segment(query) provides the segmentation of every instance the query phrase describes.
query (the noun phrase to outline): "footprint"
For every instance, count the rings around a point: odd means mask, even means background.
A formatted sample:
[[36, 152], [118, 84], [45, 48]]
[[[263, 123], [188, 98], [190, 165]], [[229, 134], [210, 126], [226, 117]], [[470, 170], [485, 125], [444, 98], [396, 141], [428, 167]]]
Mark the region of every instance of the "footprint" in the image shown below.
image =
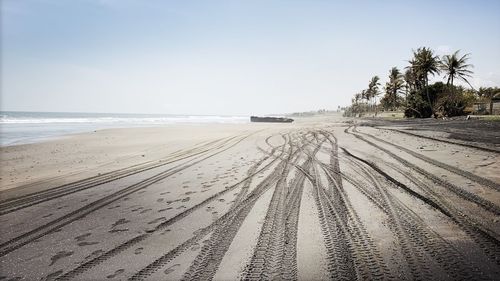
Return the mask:
[[157, 199], [157, 202], [161, 202], [164, 201], [164, 198], [161, 198]]
[[128, 223], [129, 222], [131, 221], [124, 219], [126, 218], [122, 218], [120, 219], [114, 223], [113, 222], [112, 228], [113, 228], [119, 225]]
[[167, 229], [163, 231], [160, 235], [164, 235], [169, 232], [171, 231], [171, 229]]
[[77, 245], [81, 247], [84, 246], [94, 245], [100, 243], [98, 242], [92, 242], [82, 241], [84, 242], [79, 242]]
[[167, 219], [164, 217], [160, 217], [152, 221], [148, 222], [148, 224], [153, 224], [161, 221], [165, 221]]
[[100, 249], [95, 251], [94, 251], [89, 255], [84, 258], [84, 262], [90, 261], [91, 260], [99, 256], [104, 253], [104, 250]]
[[147, 208], [149, 209], [144, 209], [144, 210], [139, 213], [142, 214], [143, 214], [152, 210], [153, 209]]
[[190, 201], [190, 197], [185, 197], [187, 198], [184, 198], [180, 201], [182, 202], [186, 202]]
[[[62, 274], [63, 272], [63, 270], [60, 270], [49, 274], [41, 279], [39, 280], [44, 281], [54, 280], [55, 278], [56, 277]], [[11, 278], [10, 280], [12, 280]]]
[[160, 195], [170, 194], [169, 193], [171, 192], [168, 191], [160, 193]]
[[113, 229], [107, 232], [112, 233], [125, 232], [130, 230], [127, 228], [123, 228], [125, 229]]
[[162, 212], [172, 209], [172, 207], [167, 207], [169, 208], [166, 208], [158, 210], [158, 212]]
[[73, 251], [60, 251], [55, 255], [51, 257], [51, 263], [48, 265], [51, 266], [60, 259], [63, 258], [70, 256], [73, 254]]
[[182, 205], [176, 208], [177, 209], [183, 209], [188, 208], [186, 206]]
[[176, 268], [180, 266], [180, 264], [177, 264], [173, 265], [168, 268], [163, 272], [168, 275], [169, 274], [173, 272], [173, 270], [174, 272]]
[[221, 199], [223, 198], [217, 200], [220, 202], [225, 202], [225, 199]]
[[46, 218], [51, 216], [54, 214], [51, 213], [49, 214], [48, 214], [42, 217], [42, 218]]
[[82, 241], [86, 239], [85, 238], [91, 235], [91, 233], [87, 233], [83, 234], [74, 238], [74, 239], [78, 241]]
[[140, 248], [135, 249], [134, 254], [139, 255], [137, 254], [141, 254], [144, 248], [142, 247], [138, 247]]
[[107, 278], [110, 279], [114, 278], [119, 275], [125, 271], [124, 269], [120, 269], [116, 270], [114, 274], [108, 275]]
[[[41, 253], [37, 254], [36, 254], [33, 256], [25, 258], [25, 261], [30, 261], [41, 257], [44, 255]], [[1, 276], [0, 275], [0, 280], [2, 280]]]

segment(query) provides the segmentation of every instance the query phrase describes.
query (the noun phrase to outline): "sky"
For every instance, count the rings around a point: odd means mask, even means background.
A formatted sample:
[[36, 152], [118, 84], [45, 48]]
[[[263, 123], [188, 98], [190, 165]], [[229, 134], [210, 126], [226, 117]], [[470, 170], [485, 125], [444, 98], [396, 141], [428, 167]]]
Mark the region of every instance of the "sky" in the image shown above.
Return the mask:
[[[395, 66], [401, 69], [407, 66], [413, 50], [423, 46], [431, 47], [439, 56], [458, 50], [470, 54], [474, 77], [471, 82], [474, 87], [500, 85], [500, 1], [444, 1], [405, 1], [247, 0], [208, 1], [104, 0], [1, 0], [1, 92], [0, 109], [4, 111], [25, 111], [234, 115], [271, 114], [327, 109], [349, 105], [353, 95], [366, 87], [371, 77], [378, 74], [384, 84], [390, 68]], [[433, 80], [444, 80], [441, 74]]]

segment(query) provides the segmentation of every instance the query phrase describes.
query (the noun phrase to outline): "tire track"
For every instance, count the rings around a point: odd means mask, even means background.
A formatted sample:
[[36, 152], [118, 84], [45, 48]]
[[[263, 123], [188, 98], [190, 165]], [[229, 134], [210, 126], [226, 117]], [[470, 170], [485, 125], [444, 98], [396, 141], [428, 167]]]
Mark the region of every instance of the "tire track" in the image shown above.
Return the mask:
[[344, 222], [346, 228], [352, 241], [351, 249], [357, 269], [362, 279], [381, 280], [394, 279], [384, 261], [378, 248], [366, 229], [361, 219], [352, 205], [343, 187], [338, 154], [338, 146], [336, 137], [332, 134], [322, 130], [323, 135], [328, 139], [332, 148], [332, 152], [330, 155], [330, 165], [323, 163], [316, 158], [314, 160], [320, 166], [327, 177], [328, 185], [328, 192], [324, 189], [320, 189], [325, 199], [329, 201], [331, 206], [338, 209], [337, 213]]
[[[296, 256], [296, 244], [298, 215], [305, 177], [299, 175], [294, 178], [292, 185], [288, 188], [286, 182], [286, 177], [287, 173], [278, 183], [275, 189], [254, 252], [253, 256], [244, 273], [243, 279], [248, 280], [294, 279], [297, 275]], [[305, 138], [302, 138], [304, 144], [309, 144], [316, 145], [312, 154], [316, 154], [323, 142], [317, 139], [314, 131], [312, 133], [317, 143], [313, 144]], [[311, 159], [307, 159], [300, 167], [297, 163], [297, 160], [292, 162], [295, 167], [302, 169], [309, 167], [311, 163]], [[304, 147], [300, 147], [298, 151], [304, 151]]]
[[321, 183], [321, 179], [317, 170], [314, 155], [308, 154], [309, 160], [313, 162], [310, 168], [312, 172], [299, 168], [312, 184], [313, 188], [313, 194], [314, 200], [318, 209], [319, 219], [322, 230], [328, 257], [328, 271], [331, 279], [338, 280], [353, 280], [357, 279], [354, 260], [352, 254], [352, 240], [348, 233], [346, 226], [345, 213], [341, 214], [334, 203], [328, 200], [325, 190]]
[[[246, 180], [237, 196], [236, 197], [233, 203], [233, 205], [238, 205], [245, 197], [248, 192], [248, 191], [253, 179], [253, 177], [252, 177], [247, 180]], [[270, 158], [274, 156], [275, 152], [280, 146], [273, 146], [268, 143], [268, 144], [271, 148], [271, 152], [267, 152], [264, 150], [262, 151], [268, 155], [261, 161], [263, 162]], [[283, 135], [281, 135], [284, 141], [284, 145], [281, 146], [283, 150], [282, 151], [281, 155], [285, 154], [284, 153], [285, 144], [288, 143], [288, 138]], [[255, 166], [251, 167], [247, 173], [250, 174], [254, 174], [256, 169], [259, 167], [256, 164]], [[274, 157], [273, 162], [277, 160], [277, 157]], [[266, 143], [268, 139], [272, 137], [272, 134], [270, 137], [266, 138]]]
[[[453, 203], [446, 200], [446, 198], [434, 191], [433, 187], [410, 174], [402, 170], [391, 163], [384, 163], [405, 177], [416, 186], [420, 187], [425, 192], [427, 196], [423, 202], [435, 208], [447, 216], [463, 230], [479, 247], [489, 259], [497, 265], [500, 265], [500, 237], [494, 232], [490, 230], [481, 223], [458, 210]], [[391, 182], [395, 183], [398, 187], [402, 187], [406, 191], [410, 190], [409, 187], [393, 179]], [[500, 275], [500, 270], [496, 273]], [[375, 165], [372, 162], [370, 165]]]
[[[451, 141], [449, 140], [437, 138], [432, 137], [413, 133], [401, 130], [388, 128], [384, 128], [384, 129], [397, 132], [399, 133], [408, 135], [420, 138], [423, 138], [432, 140], [451, 144], [466, 147], [485, 151], [489, 152], [500, 153], [498, 149], [481, 146], [474, 145], [465, 143]], [[378, 127], [375, 128], [379, 129]]]
[[[201, 157], [203, 154], [219, 148], [236, 137], [231, 137], [220, 144], [211, 148], [210, 145], [222, 140], [217, 140], [200, 147], [195, 148], [182, 152], [175, 153], [164, 159], [157, 161], [150, 161], [121, 169], [93, 177], [56, 187], [42, 191], [7, 200], [0, 202], [0, 216], [22, 209], [78, 192], [120, 179], [129, 176], [170, 164], [175, 162], [194, 157]], [[195, 151], [201, 149], [201, 151]]]
[[500, 184], [492, 181], [486, 178], [481, 177], [469, 172], [449, 165], [433, 159], [424, 155], [415, 152], [411, 150], [396, 144], [387, 141], [370, 134], [357, 131], [356, 127], [354, 127], [353, 132], [361, 134], [388, 145], [392, 146], [405, 152], [415, 157], [428, 163], [446, 170], [466, 178], [470, 180], [493, 189], [500, 192]]
[[[194, 206], [176, 215], [170, 219], [160, 224], [156, 227], [145, 234], [135, 237], [127, 241], [91, 260], [82, 264], [57, 278], [56, 280], [69, 280], [102, 263], [118, 255], [123, 251], [133, 246], [142, 242], [153, 235], [169, 227], [175, 223], [186, 217], [195, 211], [205, 206], [219, 197], [233, 190], [245, 182], [259, 174], [270, 167], [279, 159], [277, 157], [263, 167], [259, 169], [254, 173], [248, 175], [248, 177], [237, 183], [213, 195]], [[201, 230], [198, 235], [180, 245], [175, 249], [165, 255], [165, 257], [156, 263], [153, 263], [140, 274], [144, 275], [143, 272], [153, 272], [160, 267], [159, 264], [163, 264], [166, 260], [172, 259], [201, 239], [211, 231], [215, 227], [215, 223], [213, 225]], [[284, 144], [279, 154], [285, 154], [285, 146]], [[268, 177], [262, 182], [269, 182], [274, 179]], [[255, 165], [261, 165], [264, 161], [260, 161]], [[138, 280], [141, 280], [137, 275]]]
[[[257, 201], [273, 184], [278, 182], [280, 178], [290, 164], [286, 160], [279, 163], [275, 170], [269, 175], [254, 189], [249, 194], [240, 204], [234, 206], [226, 213], [222, 216], [213, 224], [205, 228], [197, 235], [156, 260], [128, 279], [131, 280], [142, 280], [146, 279], [152, 274], [167, 264], [187, 249], [194, 243], [212, 231], [214, 231], [208, 243], [204, 245], [200, 253], [195, 259], [186, 273], [183, 278], [192, 279], [200, 279], [204, 275], [213, 275], [223, 255], [216, 255], [218, 251], [225, 252], [230, 243], [229, 239], [221, 239], [224, 244], [220, 244], [215, 243], [221, 236], [226, 235], [234, 237], [244, 218], [252, 208]], [[293, 153], [290, 146], [287, 159], [289, 159]], [[212, 257], [220, 260], [212, 260], [205, 257]], [[226, 224], [231, 227], [225, 229]], [[201, 266], [203, 263], [205, 267]]]
[[[224, 225], [215, 230], [208, 242], [203, 247], [200, 254], [197, 256], [188, 270], [184, 275], [183, 280], [208, 280], [213, 278], [224, 256], [239, 230], [240, 226], [246, 218], [251, 209], [250, 208], [241, 213], [233, 220], [229, 221]], [[281, 185], [291, 165], [297, 161], [297, 149], [293, 153], [290, 152], [287, 159], [283, 159], [287, 164], [281, 175], [277, 180], [275, 190]], [[295, 147], [290, 140], [291, 147]]]
[[[318, 208], [329, 259], [329, 269], [332, 279], [339, 279], [352, 280], [356, 279], [375, 280], [383, 280], [394, 279], [385, 263], [375, 243], [368, 233], [359, 216], [351, 204], [341, 184], [332, 173], [333, 168], [315, 158], [314, 161], [320, 166], [327, 177], [329, 187], [328, 191], [322, 186], [316, 175], [319, 173], [313, 169], [313, 175], [303, 170], [315, 187], [315, 199]], [[338, 159], [332, 153], [332, 158]]]
[[352, 239], [349, 235], [346, 226], [346, 221], [342, 219], [338, 211], [332, 202], [327, 200], [322, 186], [318, 176], [318, 172], [315, 166], [313, 166], [313, 172], [308, 177], [311, 181], [313, 185], [313, 195], [318, 211], [328, 257], [328, 270], [330, 274], [330, 278], [334, 280], [354, 280], [358, 279], [354, 261], [352, 254]]
[[126, 196], [136, 192], [164, 179], [194, 165], [223, 152], [235, 146], [248, 137], [249, 135], [238, 138], [234, 143], [229, 145], [225, 148], [202, 158], [194, 162], [183, 165], [182, 164], [151, 177], [118, 191], [104, 197], [88, 204], [70, 213], [51, 221], [48, 223], [1, 244], [0, 247], [0, 256], [3, 256], [37, 239], [49, 234], [70, 223], [80, 219], [101, 208]]
[[486, 210], [491, 212], [496, 215], [500, 215], [500, 207], [490, 201], [480, 197], [477, 195], [467, 191], [434, 175], [398, 156], [392, 152], [372, 142], [357, 134], [348, 132], [348, 127], [345, 132], [354, 136], [359, 139], [384, 152], [404, 165], [418, 172], [434, 182], [446, 188], [454, 193], [463, 199], [472, 202]]
[[[446, 274], [456, 280], [483, 280], [484, 278], [478, 270], [476, 266], [472, 265], [466, 264], [463, 257], [455, 248], [436, 233], [429, 229], [427, 225], [412, 211], [387, 191], [376, 178], [372, 173], [368, 173], [375, 188], [372, 198], [380, 202], [376, 205], [384, 207], [381, 209], [389, 216], [390, 222], [389, 226], [397, 236], [414, 279], [432, 280], [435, 276], [432, 269], [432, 264], [428, 261], [431, 259], [439, 264]], [[343, 148], [344, 151], [350, 156], [371, 168], [373, 167], [352, 154]]]

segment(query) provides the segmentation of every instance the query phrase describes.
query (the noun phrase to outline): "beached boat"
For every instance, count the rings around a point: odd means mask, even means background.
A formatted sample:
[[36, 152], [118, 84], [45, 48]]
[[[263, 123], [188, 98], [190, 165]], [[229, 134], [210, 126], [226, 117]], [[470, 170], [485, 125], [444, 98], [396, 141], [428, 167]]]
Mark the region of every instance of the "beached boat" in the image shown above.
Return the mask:
[[276, 117], [263, 117], [251, 116], [250, 119], [251, 122], [265, 122], [284, 123], [290, 123], [294, 121], [294, 120], [290, 118]]

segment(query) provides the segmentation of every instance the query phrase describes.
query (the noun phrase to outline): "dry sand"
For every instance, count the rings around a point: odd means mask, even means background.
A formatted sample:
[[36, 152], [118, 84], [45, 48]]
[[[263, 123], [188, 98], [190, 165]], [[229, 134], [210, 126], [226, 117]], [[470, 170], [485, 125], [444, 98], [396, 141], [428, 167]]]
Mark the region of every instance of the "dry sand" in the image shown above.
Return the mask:
[[400, 279], [413, 280], [498, 279], [500, 275], [500, 154], [498, 125], [478, 121], [474, 123], [463, 122], [356, 120], [327, 116], [300, 119], [292, 124], [180, 125], [156, 128], [112, 129], [70, 136], [47, 142], [1, 148], [0, 234], [0, 279], [39, 280], [145, 280], [326, 279]]

